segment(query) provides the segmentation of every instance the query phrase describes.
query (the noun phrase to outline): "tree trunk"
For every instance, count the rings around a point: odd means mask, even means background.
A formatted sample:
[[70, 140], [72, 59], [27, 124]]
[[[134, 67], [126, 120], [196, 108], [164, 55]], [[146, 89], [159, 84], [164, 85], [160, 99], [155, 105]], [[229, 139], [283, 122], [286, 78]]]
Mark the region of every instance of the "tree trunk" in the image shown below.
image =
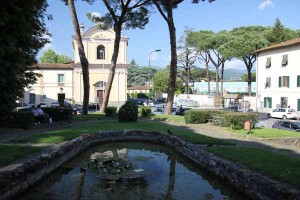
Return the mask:
[[246, 66], [247, 70], [247, 77], [248, 87], [248, 91], [247, 91], [249, 96], [251, 96], [251, 81], [252, 83], [251, 77], [252, 79], [251, 75], [251, 71], [253, 64], [255, 61], [255, 56], [254, 58], [253, 56], [254, 60], [252, 63], [252, 58], [245, 58], [244, 56], [243, 60]]
[[176, 87], [177, 67], [177, 63], [176, 40], [176, 30], [173, 19], [172, 7], [171, 3], [168, 3], [167, 9], [168, 17], [168, 25], [170, 37], [171, 53], [170, 73], [169, 83], [168, 94], [168, 98], [165, 111], [165, 114], [171, 115], [172, 113], [173, 104], [174, 100], [174, 96]]
[[252, 83], [251, 77], [252, 79], [251, 74], [251, 67], [249, 67], [247, 66], [248, 80], [248, 95], [251, 96], [251, 81]]
[[223, 99], [223, 85], [224, 71], [224, 65], [225, 61], [222, 61], [221, 70], [221, 96]]
[[209, 70], [209, 66], [207, 61], [206, 64], [206, 74], [208, 85], [208, 94], [210, 94], [210, 81]]
[[84, 92], [82, 109], [82, 113], [83, 115], [87, 115], [88, 113], [88, 108], [90, 91], [89, 74], [89, 63], [86, 57], [83, 44], [82, 41], [78, 20], [74, 3], [74, 0], [68, 0], [68, 3], [71, 15], [73, 25], [75, 33], [75, 40], [77, 44], [78, 48], [79, 55], [82, 68], [83, 80], [83, 88]]
[[106, 109], [109, 101], [109, 98], [113, 82], [116, 68], [117, 60], [119, 51], [119, 47], [121, 38], [121, 24], [117, 24], [116, 26], [115, 24], [114, 30], [116, 35], [114, 43], [114, 50], [111, 61], [111, 65], [108, 78], [105, 89], [105, 96], [103, 100], [103, 103], [100, 110], [101, 112], [105, 112]]

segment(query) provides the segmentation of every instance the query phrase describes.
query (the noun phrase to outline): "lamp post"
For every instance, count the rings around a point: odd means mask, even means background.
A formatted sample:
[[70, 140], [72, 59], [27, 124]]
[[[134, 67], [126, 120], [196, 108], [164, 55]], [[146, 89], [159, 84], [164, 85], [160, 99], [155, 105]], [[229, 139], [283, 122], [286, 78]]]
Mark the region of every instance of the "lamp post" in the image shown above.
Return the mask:
[[148, 73], [149, 87], [149, 95], [148, 93], [149, 96], [148, 105], [150, 105], [150, 90], [151, 86], [150, 81], [151, 81], [150, 74], [150, 63], [151, 59], [150, 58], [151, 58], [151, 54], [154, 52], [160, 52], [161, 50], [162, 49], [157, 49], [152, 51], [149, 53], [149, 73], [148, 71], [149, 75]]

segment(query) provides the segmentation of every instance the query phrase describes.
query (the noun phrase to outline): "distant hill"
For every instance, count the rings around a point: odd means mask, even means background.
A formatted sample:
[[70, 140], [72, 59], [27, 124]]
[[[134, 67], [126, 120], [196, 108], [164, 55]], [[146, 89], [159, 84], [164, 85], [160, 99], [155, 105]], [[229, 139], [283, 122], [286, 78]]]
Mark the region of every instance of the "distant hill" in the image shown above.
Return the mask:
[[[238, 80], [240, 79], [242, 75], [247, 73], [246, 67], [245, 69], [238, 69], [230, 68], [226, 69], [225, 67], [224, 72], [224, 80], [234, 80], [232, 79]], [[252, 70], [252, 72], [255, 72], [255, 70]], [[220, 72], [221, 74], [221, 69]]]

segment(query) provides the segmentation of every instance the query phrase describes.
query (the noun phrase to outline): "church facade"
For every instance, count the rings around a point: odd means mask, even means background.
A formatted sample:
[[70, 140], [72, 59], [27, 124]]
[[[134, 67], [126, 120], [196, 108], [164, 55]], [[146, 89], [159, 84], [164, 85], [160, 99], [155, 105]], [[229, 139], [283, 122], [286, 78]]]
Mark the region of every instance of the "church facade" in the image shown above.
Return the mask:
[[[26, 103], [31, 103], [38, 104], [43, 102], [50, 106], [52, 101], [57, 101], [61, 104], [63, 104], [64, 99], [72, 99], [77, 104], [81, 104], [83, 100], [83, 83], [82, 70], [79, 57], [77, 45], [75, 40], [73, 37], [74, 57], [74, 62], [66, 64], [47, 63], [37, 64], [34, 68], [34, 72], [39, 73], [42, 75], [35, 84], [25, 91], [24, 98], [20, 100]], [[104, 30], [100, 30], [95, 26], [89, 29], [85, 32], [83, 32], [83, 27], [81, 27], [81, 34], [86, 56], [89, 62], [90, 94], [90, 103], [97, 103], [102, 104], [105, 93], [105, 87], [109, 73], [114, 46], [115, 33], [112, 29]], [[122, 105], [127, 99], [127, 70], [128, 66], [127, 61], [127, 52], [128, 38], [122, 36], [119, 48], [119, 52], [115, 74], [109, 100], [109, 105]]]

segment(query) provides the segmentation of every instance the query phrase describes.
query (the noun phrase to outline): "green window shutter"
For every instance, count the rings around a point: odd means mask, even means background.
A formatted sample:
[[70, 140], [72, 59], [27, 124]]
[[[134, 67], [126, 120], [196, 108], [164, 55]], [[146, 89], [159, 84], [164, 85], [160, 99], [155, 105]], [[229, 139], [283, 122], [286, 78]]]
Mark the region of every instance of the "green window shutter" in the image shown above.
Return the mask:
[[266, 107], [266, 97], [264, 97], [264, 107]]
[[297, 78], [297, 87], [300, 87], [300, 75], [298, 75]]
[[269, 108], [272, 108], [272, 98], [269, 98]]
[[279, 77], [279, 87], [283, 86], [282, 85], [282, 77]]
[[287, 87], [289, 87], [289, 76], [287, 76]]
[[298, 99], [298, 102], [297, 111], [300, 111], [300, 99]]

